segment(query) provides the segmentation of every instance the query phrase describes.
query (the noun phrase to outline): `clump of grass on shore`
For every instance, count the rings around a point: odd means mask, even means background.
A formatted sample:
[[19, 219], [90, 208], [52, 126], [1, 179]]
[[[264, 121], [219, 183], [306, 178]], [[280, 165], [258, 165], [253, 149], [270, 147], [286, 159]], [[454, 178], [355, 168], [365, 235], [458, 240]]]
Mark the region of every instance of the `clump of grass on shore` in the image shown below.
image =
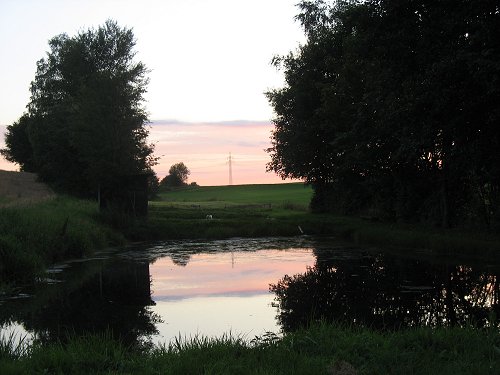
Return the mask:
[[110, 243], [123, 243], [123, 237], [100, 223], [97, 218], [98, 211], [96, 203], [67, 197], [57, 197], [57, 198], [33, 204], [7, 207], [0, 208], [0, 285], [9, 282], [24, 282], [32, 280], [34, 276], [42, 272], [47, 265], [64, 258], [85, 256], [95, 250], [106, 246]]
[[107, 335], [73, 338], [66, 344], [34, 345], [26, 355], [14, 355], [0, 351], [0, 373], [88, 373], [197, 374], [331, 374], [339, 375], [356, 374], [429, 374], [490, 374], [500, 367], [500, 333], [494, 329], [486, 330], [455, 328], [438, 329], [424, 328], [407, 329], [402, 331], [381, 333], [364, 328], [352, 328], [318, 323], [307, 329], [286, 335], [282, 338], [267, 336], [257, 338], [250, 343], [238, 338], [227, 337], [211, 339], [196, 338], [187, 342], [153, 348], [145, 351], [131, 351]]

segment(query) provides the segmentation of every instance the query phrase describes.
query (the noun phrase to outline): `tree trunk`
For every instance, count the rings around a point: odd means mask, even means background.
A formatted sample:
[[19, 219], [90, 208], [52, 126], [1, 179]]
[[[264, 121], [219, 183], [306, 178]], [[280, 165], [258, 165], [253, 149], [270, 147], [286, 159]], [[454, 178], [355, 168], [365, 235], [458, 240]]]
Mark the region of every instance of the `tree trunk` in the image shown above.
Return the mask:
[[448, 197], [447, 180], [444, 171], [442, 173], [440, 194], [441, 216], [441, 226], [444, 228], [449, 228], [450, 224], [449, 219], [449, 202]]

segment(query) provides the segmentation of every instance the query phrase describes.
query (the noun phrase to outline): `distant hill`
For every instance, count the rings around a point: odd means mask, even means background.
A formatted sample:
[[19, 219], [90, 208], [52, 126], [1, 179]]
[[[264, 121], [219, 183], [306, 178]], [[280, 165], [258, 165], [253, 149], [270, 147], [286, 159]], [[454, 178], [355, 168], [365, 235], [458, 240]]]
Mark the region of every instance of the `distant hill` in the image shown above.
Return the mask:
[[34, 202], [54, 197], [55, 193], [47, 185], [37, 181], [37, 175], [33, 173], [8, 171], [0, 170], [0, 206]]

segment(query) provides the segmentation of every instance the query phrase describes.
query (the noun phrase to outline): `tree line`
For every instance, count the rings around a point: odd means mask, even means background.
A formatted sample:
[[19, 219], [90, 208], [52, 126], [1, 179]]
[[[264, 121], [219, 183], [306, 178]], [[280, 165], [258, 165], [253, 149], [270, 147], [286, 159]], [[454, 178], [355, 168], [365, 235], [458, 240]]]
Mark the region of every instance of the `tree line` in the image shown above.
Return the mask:
[[82, 31], [72, 37], [62, 34], [51, 39], [46, 57], [38, 61], [36, 74], [30, 88], [31, 95], [26, 112], [14, 123], [8, 126], [5, 138], [6, 147], [0, 152], [7, 160], [19, 164], [21, 171], [36, 172], [40, 179], [60, 190], [81, 196], [95, 196], [98, 189], [118, 189], [117, 184], [130, 180], [125, 176], [148, 175], [150, 182], [157, 178], [151, 167], [158, 161], [153, 154], [154, 146], [147, 143], [148, 129], [148, 118], [143, 102], [148, 82], [146, 65], [135, 60], [135, 40], [132, 30], [119, 27], [115, 21], [109, 20], [99, 28]]
[[351, 214], [366, 214], [393, 220], [427, 222], [444, 226], [479, 224], [487, 227], [499, 222], [500, 150], [500, 37], [500, 4], [495, 0], [379, 0], [326, 2], [321, 0], [300, 1], [298, 18], [308, 39], [295, 52], [273, 58], [273, 64], [284, 72], [286, 84], [266, 93], [275, 113], [269, 168], [283, 178], [299, 178], [313, 185], [314, 191], [311, 207], [318, 211], [330, 211]]
[[146, 175], [150, 199], [155, 198], [160, 187], [170, 188], [186, 186], [190, 170], [181, 162], [172, 165], [167, 176], [160, 181], [152, 169], [158, 159], [153, 155], [154, 145], [147, 143], [149, 120], [143, 104], [148, 82], [146, 65], [135, 60], [135, 39], [131, 29], [121, 28], [115, 21], [109, 20], [99, 28], [83, 31], [72, 37], [62, 34], [51, 39], [46, 57], [38, 61], [36, 74], [30, 88], [31, 96], [25, 113], [15, 122], [7, 127], [5, 138], [6, 147], [0, 152], [8, 161], [19, 164], [21, 171], [37, 173], [40, 179], [60, 191], [85, 197], [95, 197], [98, 193], [109, 191], [113, 194], [123, 194], [120, 190], [127, 189], [127, 184], [136, 186], [133, 176]]

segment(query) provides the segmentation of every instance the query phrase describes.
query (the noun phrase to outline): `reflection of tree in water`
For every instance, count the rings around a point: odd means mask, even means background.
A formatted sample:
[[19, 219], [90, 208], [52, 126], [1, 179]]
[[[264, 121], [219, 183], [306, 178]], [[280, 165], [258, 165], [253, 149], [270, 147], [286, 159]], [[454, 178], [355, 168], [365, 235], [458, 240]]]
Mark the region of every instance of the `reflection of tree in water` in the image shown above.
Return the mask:
[[170, 256], [171, 260], [172, 258], [173, 263], [179, 266], [185, 267], [189, 262], [191, 258], [191, 254], [190, 254], [186, 252], [177, 252], [175, 253], [171, 253]]
[[[57, 341], [64, 341], [70, 335], [77, 335], [91, 333], [105, 333], [119, 339], [127, 345], [147, 344], [148, 336], [158, 332], [155, 325], [160, 319], [146, 307], [155, 303], [151, 300], [149, 263], [134, 263], [119, 261], [114, 261], [106, 267], [100, 266], [90, 271], [88, 265], [82, 263], [82, 272], [73, 271], [71, 279], [59, 284], [40, 291], [30, 300], [28, 305], [20, 305], [17, 310], [11, 309], [9, 319], [22, 322], [27, 330], [35, 332], [42, 342]], [[78, 274], [83, 277], [78, 280]]]
[[308, 324], [312, 321], [323, 320], [357, 324], [380, 329], [416, 326], [464, 325], [472, 323], [481, 326], [487, 326], [493, 313], [500, 313], [499, 297], [499, 280], [496, 274], [480, 271], [475, 271], [469, 267], [454, 265], [435, 265], [415, 260], [405, 260], [381, 255], [344, 258], [327, 260], [321, 258], [319, 251], [316, 265], [302, 274], [287, 276], [270, 286], [270, 290], [276, 294], [275, 305], [278, 309], [278, 319], [284, 331], [289, 331]]

